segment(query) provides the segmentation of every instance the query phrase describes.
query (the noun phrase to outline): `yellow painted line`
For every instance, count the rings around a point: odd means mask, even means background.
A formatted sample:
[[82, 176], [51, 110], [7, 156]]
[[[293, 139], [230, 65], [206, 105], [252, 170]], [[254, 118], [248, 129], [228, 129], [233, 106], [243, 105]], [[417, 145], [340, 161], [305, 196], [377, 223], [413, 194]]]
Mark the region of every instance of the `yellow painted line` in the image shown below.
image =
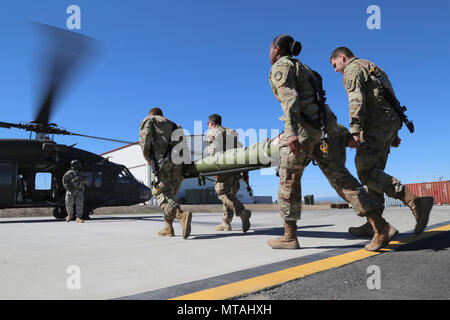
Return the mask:
[[387, 247], [382, 249], [378, 252], [370, 252], [362, 249], [335, 256], [293, 267], [244, 280], [180, 296], [170, 299], [173, 300], [222, 300], [261, 290], [290, 281], [294, 280], [316, 273], [338, 267], [385, 252], [394, 250], [402, 245], [430, 237], [439, 233], [450, 231], [450, 225], [444, 226], [427, 231], [418, 236], [409, 236], [396, 241], [392, 241]]

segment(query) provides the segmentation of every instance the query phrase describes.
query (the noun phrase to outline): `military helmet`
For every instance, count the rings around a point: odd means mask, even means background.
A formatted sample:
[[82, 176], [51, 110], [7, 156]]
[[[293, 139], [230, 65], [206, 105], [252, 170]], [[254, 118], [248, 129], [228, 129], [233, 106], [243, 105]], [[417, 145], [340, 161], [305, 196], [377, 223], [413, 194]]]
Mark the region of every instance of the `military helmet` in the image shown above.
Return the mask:
[[80, 161], [78, 160], [73, 160], [72, 162], [71, 160], [70, 167], [72, 169], [81, 169], [82, 166]]

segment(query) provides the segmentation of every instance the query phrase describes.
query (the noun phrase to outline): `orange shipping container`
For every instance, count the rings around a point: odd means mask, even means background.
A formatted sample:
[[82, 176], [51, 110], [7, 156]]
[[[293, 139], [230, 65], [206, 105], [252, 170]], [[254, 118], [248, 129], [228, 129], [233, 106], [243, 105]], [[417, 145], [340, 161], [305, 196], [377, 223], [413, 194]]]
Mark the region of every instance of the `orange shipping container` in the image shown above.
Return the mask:
[[434, 197], [434, 203], [446, 204], [450, 204], [450, 180], [445, 181], [429, 182], [420, 183], [406, 184], [407, 188], [418, 196], [430, 196]]

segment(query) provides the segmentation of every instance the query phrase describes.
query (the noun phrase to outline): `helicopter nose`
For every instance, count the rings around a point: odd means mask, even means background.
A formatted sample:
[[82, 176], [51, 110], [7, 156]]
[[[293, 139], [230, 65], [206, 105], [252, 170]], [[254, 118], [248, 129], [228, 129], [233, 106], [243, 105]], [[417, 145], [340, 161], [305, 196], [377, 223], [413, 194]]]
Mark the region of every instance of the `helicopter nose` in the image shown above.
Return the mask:
[[151, 189], [146, 186], [147, 185], [141, 184], [139, 191], [140, 197], [140, 198], [142, 201], [143, 202], [148, 202], [151, 198], [152, 196]]

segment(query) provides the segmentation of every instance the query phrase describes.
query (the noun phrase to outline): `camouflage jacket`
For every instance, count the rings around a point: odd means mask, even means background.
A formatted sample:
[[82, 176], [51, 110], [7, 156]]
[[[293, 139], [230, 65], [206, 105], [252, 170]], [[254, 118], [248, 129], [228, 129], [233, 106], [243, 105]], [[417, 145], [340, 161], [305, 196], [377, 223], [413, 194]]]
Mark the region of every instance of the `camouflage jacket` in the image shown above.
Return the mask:
[[139, 133], [140, 138], [139, 141], [144, 158], [149, 162], [151, 158], [151, 153], [153, 152], [156, 161], [160, 164], [162, 163], [165, 157], [170, 150], [170, 148], [176, 146], [180, 140], [186, 141], [181, 126], [162, 116], [148, 116], [141, 121]]
[[81, 171], [75, 170], [68, 170], [63, 177], [62, 181], [65, 188], [69, 193], [74, 194], [79, 193], [84, 191], [84, 186], [87, 181], [85, 176]]
[[[303, 64], [298, 60], [288, 56], [285, 56], [281, 58], [272, 66], [269, 77], [271, 87], [274, 94], [277, 99], [281, 104], [284, 115], [280, 118], [284, 123], [286, 137], [294, 136], [298, 136], [300, 142], [303, 142], [311, 138], [311, 132], [305, 129], [303, 125], [306, 120], [311, 121], [318, 121], [319, 115], [319, 108], [315, 101], [315, 91], [310, 82], [310, 78], [313, 77], [313, 72], [309, 67]], [[301, 119], [306, 117], [309, 119]]]
[[220, 126], [216, 126], [208, 131], [207, 137], [207, 141], [208, 151], [209, 155], [213, 155], [217, 152], [222, 152], [230, 149], [237, 148], [242, 148], [243, 146], [238, 139], [238, 134], [235, 130], [228, 128]]
[[381, 94], [376, 82], [371, 76], [369, 72], [372, 68], [377, 68], [380, 70], [383, 86], [393, 93], [393, 88], [385, 72], [369, 61], [352, 57], [343, 72], [343, 82], [348, 95], [349, 103], [350, 130], [351, 134], [366, 130], [373, 125], [380, 126], [384, 124], [389, 124], [396, 123], [401, 127], [400, 119], [395, 111]]

